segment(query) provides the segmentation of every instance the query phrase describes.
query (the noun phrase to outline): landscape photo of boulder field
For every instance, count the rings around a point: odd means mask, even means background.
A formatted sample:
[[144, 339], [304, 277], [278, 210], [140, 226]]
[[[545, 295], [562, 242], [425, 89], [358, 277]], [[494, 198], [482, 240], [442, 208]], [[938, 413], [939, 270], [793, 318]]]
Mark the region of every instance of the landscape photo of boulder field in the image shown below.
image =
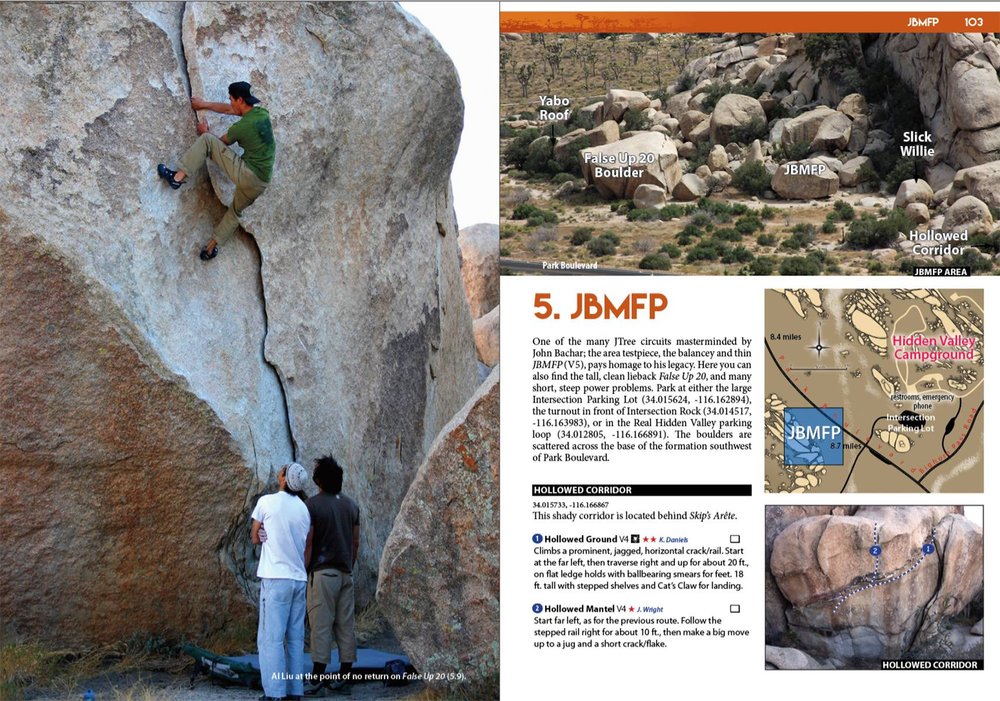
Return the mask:
[[902, 669], [981, 669], [984, 656], [984, 562], [983, 507], [966, 506], [766, 506], [765, 511], [765, 669], [773, 670]]
[[994, 33], [932, 34], [799, 34], [501, 33], [499, 46], [501, 74], [501, 255], [505, 269], [516, 272], [573, 271], [730, 275], [990, 275], [1000, 268], [1000, 44]]
[[[189, 644], [219, 656], [257, 655], [260, 541], [251, 537], [251, 514], [263, 495], [274, 496], [293, 462], [306, 469], [305, 496], [317, 495], [313, 472], [317, 459], [330, 454], [343, 468], [343, 491], [357, 506], [360, 533], [352, 577], [359, 649], [382, 651], [410, 674], [397, 689], [376, 680], [353, 685], [354, 699], [429, 694], [488, 699], [499, 695], [499, 269], [496, 223], [459, 227], [450, 182], [466, 115], [456, 65], [427, 27], [395, 3], [118, 2], [114, 3], [0, 3], [1, 80], [6, 127], [0, 135], [0, 656], [0, 699], [80, 699], [89, 687], [102, 699], [258, 699], [260, 671], [217, 690], [223, 666], [188, 683], [196, 659], [183, 652]], [[232, 153], [218, 137], [238, 122], [236, 91], [259, 102], [269, 114], [275, 164], [265, 191], [239, 215], [240, 230], [207, 259], [203, 251], [233, 197], [232, 177], [210, 164], [177, 183], [163, 175], [200, 136], [202, 118], [221, 152]]]

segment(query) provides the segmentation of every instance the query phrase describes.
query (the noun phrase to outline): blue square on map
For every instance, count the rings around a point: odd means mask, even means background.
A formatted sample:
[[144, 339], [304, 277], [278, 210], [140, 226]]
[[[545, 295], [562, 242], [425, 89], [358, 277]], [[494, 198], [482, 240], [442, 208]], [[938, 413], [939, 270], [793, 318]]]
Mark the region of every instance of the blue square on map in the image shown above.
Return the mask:
[[785, 408], [784, 413], [784, 465], [843, 465], [843, 407], [829, 408]]

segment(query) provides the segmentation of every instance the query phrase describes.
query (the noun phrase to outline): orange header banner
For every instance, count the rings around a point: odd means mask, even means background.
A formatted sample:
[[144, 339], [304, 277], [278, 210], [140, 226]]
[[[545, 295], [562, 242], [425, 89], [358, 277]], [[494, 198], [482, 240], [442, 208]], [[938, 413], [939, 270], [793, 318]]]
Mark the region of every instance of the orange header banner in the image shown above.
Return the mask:
[[546, 12], [502, 11], [500, 15], [500, 32], [583, 33], [720, 33], [951, 33], [1000, 31], [1000, 12], [943, 12], [921, 13], [891, 12], [698, 12]]

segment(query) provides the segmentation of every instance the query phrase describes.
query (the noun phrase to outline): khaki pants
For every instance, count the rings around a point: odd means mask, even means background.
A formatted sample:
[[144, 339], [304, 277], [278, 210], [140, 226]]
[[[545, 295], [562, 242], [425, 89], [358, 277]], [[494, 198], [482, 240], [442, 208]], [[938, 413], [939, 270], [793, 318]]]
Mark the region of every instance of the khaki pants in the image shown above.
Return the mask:
[[314, 663], [330, 664], [332, 637], [336, 638], [340, 662], [356, 663], [356, 647], [353, 582], [352, 575], [335, 569], [324, 569], [309, 574], [307, 596], [307, 609], [310, 626], [310, 656]]
[[210, 158], [221, 167], [236, 186], [234, 197], [225, 215], [215, 228], [214, 237], [217, 243], [221, 245], [232, 236], [240, 225], [239, 215], [263, 193], [267, 186], [242, 160], [233, 150], [212, 134], [201, 134], [179, 161], [179, 169], [190, 177], [205, 165], [206, 160]]

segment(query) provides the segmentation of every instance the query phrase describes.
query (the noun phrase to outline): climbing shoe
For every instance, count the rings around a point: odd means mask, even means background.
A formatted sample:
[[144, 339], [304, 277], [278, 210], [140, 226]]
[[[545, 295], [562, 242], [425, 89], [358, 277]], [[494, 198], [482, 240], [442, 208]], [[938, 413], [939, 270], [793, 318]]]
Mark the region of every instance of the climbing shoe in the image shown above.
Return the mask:
[[208, 247], [201, 249], [200, 254], [200, 258], [204, 261], [208, 261], [212, 259], [217, 256], [218, 252], [218, 245], [216, 244], [209, 249]]
[[174, 179], [176, 171], [171, 170], [161, 163], [157, 167], [158, 176], [166, 180], [170, 187], [175, 190], [181, 187], [182, 182], [179, 182]]

